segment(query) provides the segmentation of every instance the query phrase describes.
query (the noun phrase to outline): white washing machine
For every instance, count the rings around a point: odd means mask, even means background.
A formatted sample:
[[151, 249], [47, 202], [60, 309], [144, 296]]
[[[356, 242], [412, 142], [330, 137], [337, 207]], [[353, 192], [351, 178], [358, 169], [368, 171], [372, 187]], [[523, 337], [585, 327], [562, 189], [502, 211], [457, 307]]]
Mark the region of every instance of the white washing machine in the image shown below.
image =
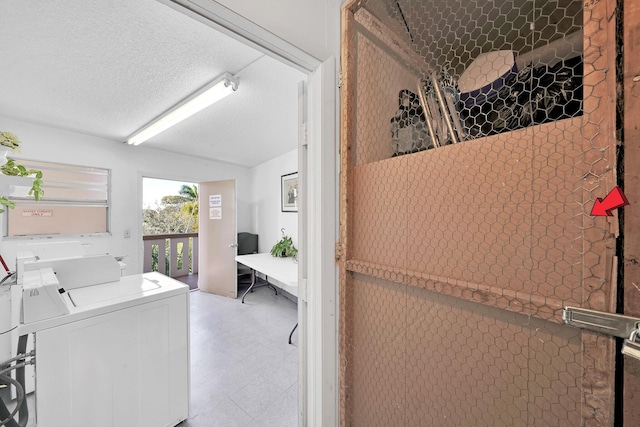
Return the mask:
[[[189, 293], [186, 285], [158, 273], [148, 273], [123, 277], [117, 280], [82, 287], [82, 280], [76, 280], [57, 272], [55, 262], [28, 264], [22, 274], [22, 317], [16, 335], [34, 334], [35, 340], [35, 415], [37, 427], [109, 427], [124, 426], [147, 427], [173, 427], [188, 417], [189, 399]], [[65, 281], [71, 284], [71, 289], [65, 288]], [[99, 270], [90, 275], [99, 276]]]

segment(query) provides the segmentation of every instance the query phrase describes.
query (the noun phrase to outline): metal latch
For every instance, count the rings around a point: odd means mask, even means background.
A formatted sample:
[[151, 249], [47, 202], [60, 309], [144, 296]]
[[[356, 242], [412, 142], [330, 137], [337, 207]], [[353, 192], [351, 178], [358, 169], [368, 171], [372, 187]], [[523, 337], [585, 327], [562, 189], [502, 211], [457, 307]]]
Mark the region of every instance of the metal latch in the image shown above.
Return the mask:
[[640, 343], [637, 342], [637, 331], [634, 331], [633, 335], [628, 339], [624, 340], [623, 346], [621, 350], [622, 354], [639, 359], [640, 359]]
[[564, 307], [562, 315], [563, 321], [567, 324], [572, 326], [626, 339], [625, 340], [622, 349], [622, 354], [639, 359], [640, 359], [640, 318], [636, 318], [617, 314], [601, 312], [587, 309], [570, 307]]

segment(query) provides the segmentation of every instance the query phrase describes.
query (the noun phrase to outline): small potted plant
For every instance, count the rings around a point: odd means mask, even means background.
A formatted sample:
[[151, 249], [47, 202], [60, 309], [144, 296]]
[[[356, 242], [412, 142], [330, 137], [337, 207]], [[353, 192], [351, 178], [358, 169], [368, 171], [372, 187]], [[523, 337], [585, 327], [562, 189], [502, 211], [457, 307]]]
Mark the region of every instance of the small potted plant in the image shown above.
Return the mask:
[[[20, 142], [12, 132], [0, 131], [0, 170], [5, 176], [20, 177], [33, 177], [32, 186], [28, 194], [33, 196], [37, 202], [45, 192], [41, 189], [43, 175], [41, 171], [28, 169], [22, 165], [16, 163], [14, 159], [7, 157], [10, 151], [19, 152]], [[0, 213], [4, 212], [3, 207], [13, 208], [15, 204], [4, 196], [0, 196]]]
[[298, 250], [293, 244], [291, 237], [285, 235], [284, 230], [285, 229], [281, 229], [282, 235], [281, 240], [276, 243], [271, 249], [270, 254], [275, 257], [297, 257]]

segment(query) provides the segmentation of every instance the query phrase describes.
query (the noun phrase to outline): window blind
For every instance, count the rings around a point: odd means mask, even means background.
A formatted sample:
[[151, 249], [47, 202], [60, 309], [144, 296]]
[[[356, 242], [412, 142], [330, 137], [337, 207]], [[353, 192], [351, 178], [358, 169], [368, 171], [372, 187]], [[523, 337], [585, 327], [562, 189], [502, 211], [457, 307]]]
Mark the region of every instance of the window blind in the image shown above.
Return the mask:
[[28, 195], [31, 180], [21, 180], [15, 185], [11, 185], [7, 197], [16, 204], [14, 209], [7, 209], [6, 237], [91, 234], [109, 233], [110, 183], [110, 170], [99, 168], [19, 159], [18, 162], [28, 168], [42, 171], [44, 196], [38, 201]]

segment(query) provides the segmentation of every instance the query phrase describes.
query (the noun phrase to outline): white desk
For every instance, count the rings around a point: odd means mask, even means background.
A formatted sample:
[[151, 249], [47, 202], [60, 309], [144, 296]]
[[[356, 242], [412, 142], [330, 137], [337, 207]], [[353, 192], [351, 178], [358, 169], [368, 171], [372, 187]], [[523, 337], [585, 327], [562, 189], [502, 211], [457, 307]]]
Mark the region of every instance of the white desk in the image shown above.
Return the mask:
[[[235, 257], [236, 261], [250, 268], [256, 272], [260, 272], [280, 283], [272, 284], [280, 288], [297, 297], [298, 293], [298, 264], [290, 257], [283, 258], [279, 257], [274, 257], [268, 253], [257, 253], [259, 254], [239, 255]], [[247, 291], [248, 293], [255, 284], [255, 273], [252, 279], [252, 284]]]
[[[242, 297], [242, 303], [244, 303], [244, 298], [254, 287], [256, 283], [256, 272], [262, 272], [267, 278], [267, 282], [269, 277], [276, 280], [279, 283], [271, 283], [270, 285], [277, 286], [286, 291], [294, 296], [298, 297], [298, 264], [290, 257], [274, 257], [268, 253], [257, 253], [259, 254], [239, 255], [235, 257], [236, 261], [252, 269], [253, 271], [251, 284]], [[297, 327], [297, 323], [289, 335], [289, 344], [291, 344], [291, 336]]]

